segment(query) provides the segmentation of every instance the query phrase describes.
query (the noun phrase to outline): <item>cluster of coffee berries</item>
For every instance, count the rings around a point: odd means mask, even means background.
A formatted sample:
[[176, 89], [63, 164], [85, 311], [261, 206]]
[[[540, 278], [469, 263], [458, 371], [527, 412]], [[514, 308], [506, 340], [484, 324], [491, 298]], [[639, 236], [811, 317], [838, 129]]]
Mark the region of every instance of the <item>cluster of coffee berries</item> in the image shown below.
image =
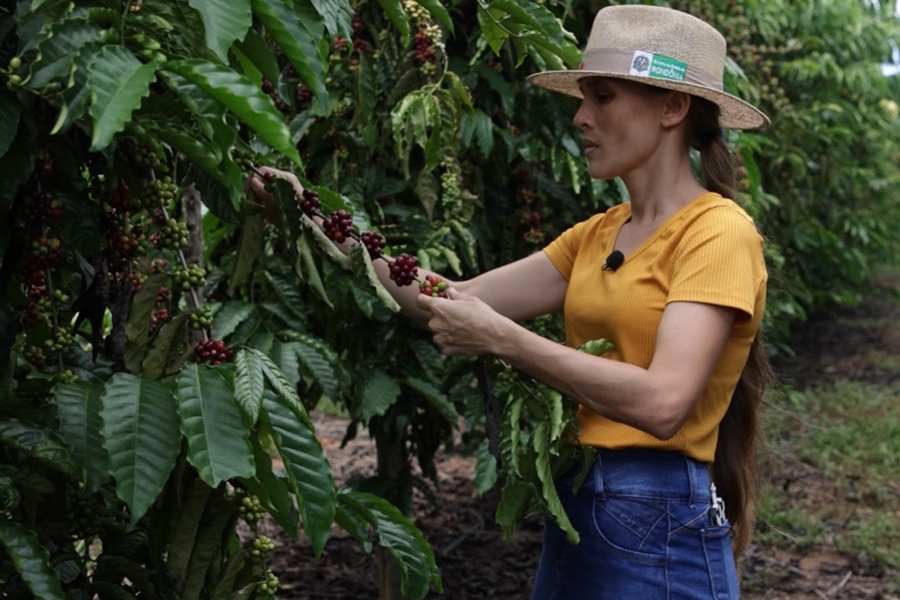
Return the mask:
[[373, 231], [366, 231], [361, 234], [361, 240], [368, 252], [370, 257], [373, 259], [383, 256], [383, 250], [386, 245], [386, 239], [380, 234]]
[[124, 281], [129, 281], [131, 284], [135, 293], [140, 291], [147, 277], [145, 274], [139, 271], [132, 271], [124, 274]]
[[251, 547], [250, 554], [255, 558], [259, 558], [264, 561], [268, 558], [270, 554], [275, 548], [274, 542], [268, 537], [263, 535], [260, 535], [254, 539]]
[[164, 259], [158, 258], [152, 260], [150, 266], [150, 271], [152, 274], [163, 273], [168, 273], [168, 262]]
[[41, 347], [34, 346], [30, 346], [25, 349], [23, 354], [26, 360], [37, 370], [41, 370], [45, 365], [45, 356]]
[[448, 291], [449, 285], [440, 277], [436, 275], [427, 275], [424, 281], [421, 282], [419, 287], [421, 295], [422, 294], [433, 297], [448, 298]]
[[164, 158], [164, 151], [160, 148], [155, 148], [150, 143], [136, 143], [133, 154], [133, 160], [137, 165], [153, 169], [158, 169]]
[[239, 508], [239, 517], [252, 527], [255, 527], [256, 523], [264, 517], [266, 512], [258, 498], [253, 495], [245, 495], [241, 500]]
[[458, 161], [455, 157], [447, 155], [441, 161], [441, 165], [444, 170], [441, 176], [441, 201], [444, 206], [449, 207], [455, 206], [460, 199], [462, 194], [461, 181], [461, 170]]
[[316, 192], [310, 189], [304, 189], [302, 193], [302, 200], [300, 205], [302, 210], [307, 216], [312, 217], [321, 214], [321, 202]]
[[30, 327], [35, 325], [39, 322], [42, 315], [46, 316], [46, 312], [42, 312], [42, 307], [46, 304], [44, 301], [49, 299], [49, 293], [46, 285], [45, 272], [27, 264], [24, 273], [25, 282], [28, 286], [28, 296], [23, 315], [23, 320], [26, 325]]
[[444, 45], [440, 28], [437, 24], [433, 22], [430, 13], [420, 4], [414, 0], [403, 0], [404, 8], [417, 25], [419, 30], [414, 37], [415, 51], [415, 59], [421, 67], [422, 72], [427, 75], [433, 75], [437, 72], [438, 54], [444, 51]]
[[129, 259], [146, 252], [148, 242], [145, 234], [143, 230], [143, 226], [139, 224], [133, 225], [128, 221], [121, 229], [108, 232], [108, 241], [111, 251], [117, 256], [122, 259]]
[[176, 267], [173, 274], [176, 280], [184, 291], [188, 291], [193, 287], [199, 287], [205, 285], [206, 279], [206, 270], [195, 264], [190, 264], [186, 268]]
[[61, 248], [61, 243], [59, 238], [42, 236], [36, 240], [32, 240], [31, 249], [31, 255], [36, 266], [43, 269], [51, 267], [58, 263], [63, 257], [63, 251]]
[[193, 329], [198, 330], [211, 327], [213, 323], [213, 317], [209, 308], [204, 306], [199, 308], [190, 315], [190, 324]]
[[751, 184], [748, 171], [744, 164], [744, 160], [740, 150], [740, 148], [735, 148], [735, 162], [737, 166], [735, 172], [735, 177], [741, 191], [746, 192], [750, 190]]
[[326, 235], [332, 240], [337, 243], [342, 243], [348, 238], [352, 236], [354, 231], [352, 219], [352, 215], [347, 210], [336, 210], [328, 217], [323, 220], [322, 226]]
[[231, 355], [231, 351], [226, 348], [224, 341], [212, 339], [202, 340], [196, 345], [194, 353], [196, 362], [200, 363], [207, 362], [214, 366], [221, 364], [227, 361]]
[[263, 597], [273, 598], [278, 591], [279, 583], [279, 579], [270, 569], [267, 573], [267, 581], [259, 585], [259, 595]]
[[394, 281], [399, 287], [404, 287], [412, 284], [416, 279], [418, 272], [417, 266], [418, 264], [418, 259], [405, 253], [404, 253], [389, 262], [390, 279]]
[[67, 499], [67, 516], [73, 534], [76, 539], [91, 538], [99, 532], [101, 525], [100, 514], [105, 512], [105, 508], [98, 502], [86, 497], [80, 492], [70, 488]]
[[296, 101], [298, 107], [305, 107], [311, 103], [313, 96], [313, 90], [307, 85], [302, 83], [298, 83], [296, 89]]
[[161, 308], [157, 309], [154, 309], [151, 315], [149, 330], [149, 334], [153, 335], [160, 325], [166, 321], [169, 316], [167, 308]]
[[52, 196], [52, 194], [46, 192], [44, 193], [35, 193], [31, 195], [26, 203], [23, 207], [23, 213], [31, 222], [42, 222], [52, 220], [58, 220], [62, 215], [62, 205], [59, 199]]
[[289, 107], [287, 103], [282, 100], [271, 81], [267, 79], [263, 79], [261, 88], [262, 88], [263, 93], [267, 94], [272, 100], [275, 106], [280, 112], [285, 113], [289, 111]]
[[18, 56], [14, 56], [10, 60], [8, 67], [9, 72], [11, 73], [7, 82], [7, 88], [11, 91], [15, 91], [22, 85], [22, 79], [18, 72], [22, 65], [22, 61]]
[[75, 383], [79, 381], [79, 377], [69, 369], [66, 369], [59, 374], [60, 381], [64, 383]]
[[175, 198], [175, 193], [178, 188], [170, 176], [166, 176], [159, 179], [155, 179], [147, 184], [145, 188], [141, 199], [144, 207], [149, 208], [159, 207], [167, 204]]
[[64, 352], [74, 345], [75, 341], [71, 332], [66, 328], [60, 327], [52, 338], [45, 341], [45, 345], [53, 351]]
[[187, 247], [189, 242], [189, 232], [187, 225], [170, 217], [160, 231], [158, 241], [160, 247], [174, 250]]

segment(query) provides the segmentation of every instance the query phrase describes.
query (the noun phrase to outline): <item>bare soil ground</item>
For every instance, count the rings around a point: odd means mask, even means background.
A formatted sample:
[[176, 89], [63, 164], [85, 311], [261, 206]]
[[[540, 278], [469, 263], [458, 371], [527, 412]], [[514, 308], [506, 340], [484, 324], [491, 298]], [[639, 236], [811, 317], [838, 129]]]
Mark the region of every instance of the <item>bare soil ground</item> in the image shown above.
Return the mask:
[[[540, 551], [542, 524], [535, 519], [506, 542], [493, 520], [496, 496], [476, 497], [473, 484], [474, 458], [442, 454], [438, 466], [441, 483], [438, 507], [431, 506], [421, 497], [416, 498], [416, 523], [434, 548], [443, 578], [444, 594], [433, 591], [429, 598], [462, 600], [492, 598], [527, 600]], [[776, 365], [780, 376], [800, 390], [809, 385], [848, 380], [887, 386], [900, 384], [900, 306], [892, 302], [869, 300], [859, 308], [824, 314], [800, 328], [795, 341], [797, 356]], [[805, 544], [755, 542], [742, 559], [744, 598], [755, 600], [769, 599], [816, 600], [827, 598], [898, 600], [898, 573], [882, 563], [829, 544], [826, 538]], [[271, 565], [283, 584], [279, 597], [309, 600], [377, 598], [375, 557], [336, 527], [321, 559], [315, 560], [306, 540], [293, 542], [269, 523], [269, 533], [278, 543]], [[815, 467], [796, 460], [776, 461], [767, 472], [768, 485], [781, 487], [806, 508], [824, 508], [840, 501], [840, 492], [832, 480]], [[353, 475], [374, 473], [375, 447], [364, 433], [343, 448], [339, 448], [347, 422], [337, 417], [315, 413], [316, 427], [339, 483]]]

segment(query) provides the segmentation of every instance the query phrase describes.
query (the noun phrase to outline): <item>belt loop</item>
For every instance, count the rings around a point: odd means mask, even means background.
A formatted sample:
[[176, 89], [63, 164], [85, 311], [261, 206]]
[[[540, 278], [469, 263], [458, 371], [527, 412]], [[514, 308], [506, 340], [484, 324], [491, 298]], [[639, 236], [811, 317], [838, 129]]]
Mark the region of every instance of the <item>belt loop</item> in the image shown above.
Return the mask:
[[689, 481], [690, 493], [689, 505], [692, 510], [696, 504], [695, 493], [697, 483], [695, 475], [694, 462], [688, 457], [684, 457], [684, 461], [687, 469]]
[[603, 452], [600, 448], [595, 453], [594, 462], [592, 469], [592, 474], [594, 478], [595, 494], [603, 496], [605, 495], [605, 490], [603, 482], [603, 475], [602, 454]]

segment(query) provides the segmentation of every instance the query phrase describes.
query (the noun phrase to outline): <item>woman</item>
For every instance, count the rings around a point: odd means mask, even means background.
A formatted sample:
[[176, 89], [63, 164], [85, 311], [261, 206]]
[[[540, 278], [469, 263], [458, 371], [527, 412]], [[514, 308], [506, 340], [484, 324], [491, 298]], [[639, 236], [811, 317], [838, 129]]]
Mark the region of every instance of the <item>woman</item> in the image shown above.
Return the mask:
[[[549, 519], [532, 598], [536, 600], [573, 599], [738, 598], [739, 592], [731, 535], [738, 555], [746, 544], [750, 533], [755, 414], [767, 377], [767, 365], [758, 333], [764, 309], [767, 278], [762, 241], [749, 216], [734, 203], [734, 166], [721, 127], [750, 129], [767, 125], [768, 119], [755, 108], [721, 91], [726, 45], [721, 35], [702, 21], [674, 10], [645, 6], [613, 6], [597, 13], [580, 71], [540, 72], [529, 79], [536, 85], [583, 98], [573, 122], [582, 133], [590, 176], [597, 179], [622, 178], [632, 200], [573, 226], [541, 252], [468, 281], [452, 283], [449, 300], [419, 295], [415, 289], [390, 286], [408, 315], [427, 322], [444, 354], [494, 355], [579, 402], [580, 444], [598, 447], [593, 470], [576, 494], [572, 494], [574, 471], [556, 482], [566, 511], [582, 538], [574, 547]], [[516, 323], [565, 308], [567, 347], [537, 336]], [[617, 349], [601, 358], [575, 351], [582, 342], [600, 337], [612, 341]], [[689, 149], [700, 151], [703, 184], [692, 175]], [[725, 503], [726, 521], [710, 481], [710, 473]], [[379, 260], [380, 275], [388, 282], [387, 267]]]

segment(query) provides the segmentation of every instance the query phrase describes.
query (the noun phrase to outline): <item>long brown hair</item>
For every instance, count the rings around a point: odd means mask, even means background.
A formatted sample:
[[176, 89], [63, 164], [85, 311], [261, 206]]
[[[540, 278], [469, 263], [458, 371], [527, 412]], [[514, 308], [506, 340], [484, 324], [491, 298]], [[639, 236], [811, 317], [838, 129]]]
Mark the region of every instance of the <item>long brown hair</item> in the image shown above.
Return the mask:
[[[747, 361], [719, 429], [718, 440], [712, 470], [712, 478], [726, 506], [726, 513], [735, 533], [732, 543], [735, 556], [739, 556], [747, 547], [752, 533], [758, 484], [758, 470], [755, 452], [758, 435], [757, 413], [765, 390], [771, 378], [771, 368], [766, 354], [761, 330], [752, 343]], [[693, 96], [687, 119], [689, 145], [699, 151], [702, 182], [706, 188], [727, 198], [736, 199], [735, 165], [733, 156], [724, 139], [719, 119], [719, 107], [706, 99]]]

